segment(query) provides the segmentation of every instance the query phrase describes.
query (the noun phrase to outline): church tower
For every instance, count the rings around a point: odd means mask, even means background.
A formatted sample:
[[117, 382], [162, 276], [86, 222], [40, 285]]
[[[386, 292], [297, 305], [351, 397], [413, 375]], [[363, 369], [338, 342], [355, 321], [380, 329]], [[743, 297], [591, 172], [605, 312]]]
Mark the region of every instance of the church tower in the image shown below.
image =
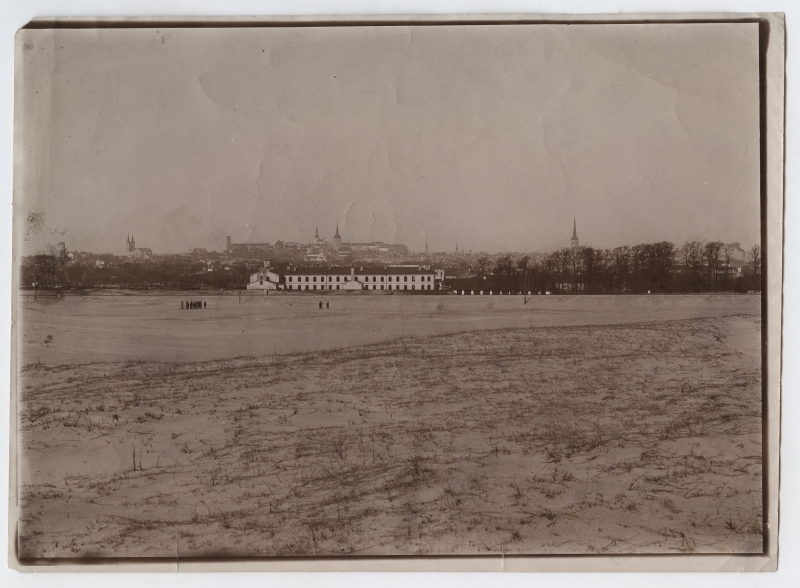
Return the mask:
[[336, 230], [335, 234], [333, 238], [333, 249], [337, 252], [340, 248], [342, 243], [342, 239], [339, 233], [338, 225], [338, 221], [336, 225]]
[[127, 246], [127, 251], [130, 252], [134, 251], [135, 247], [135, 241], [133, 236], [131, 233], [128, 238], [126, 242]]
[[579, 247], [579, 240], [577, 234], [575, 217], [573, 220], [573, 234], [571, 240], [571, 246], [573, 250], [578, 249]]

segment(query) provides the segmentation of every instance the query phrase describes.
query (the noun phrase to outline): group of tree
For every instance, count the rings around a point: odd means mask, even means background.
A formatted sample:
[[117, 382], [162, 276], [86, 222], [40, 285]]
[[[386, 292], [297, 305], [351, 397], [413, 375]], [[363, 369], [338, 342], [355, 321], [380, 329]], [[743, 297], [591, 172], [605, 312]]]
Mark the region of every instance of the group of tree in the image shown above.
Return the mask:
[[[737, 243], [705, 242], [691, 241], [678, 248], [668, 241], [609, 249], [581, 248], [564, 248], [548, 254], [522, 255], [502, 254], [491, 259], [484, 255], [470, 261], [461, 260], [464, 267], [453, 268], [460, 274], [464, 271], [482, 278], [491, 276], [501, 290], [530, 291], [551, 291], [556, 293], [594, 294], [685, 293], [761, 290], [762, 257], [760, 247], [756, 244], [745, 253]], [[48, 252], [24, 258], [21, 270], [21, 283], [24, 287], [88, 289], [102, 287], [195, 289], [199, 288], [232, 289], [243, 287], [249, 280], [249, 275], [262, 263], [232, 262], [209, 271], [206, 261], [179, 256], [161, 258], [156, 262], [144, 262], [100, 255], [101, 265], [94, 260], [71, 260], [64, 249], [49, 247]]]
[[[471, 270], [479, 277], [494, 275], [501, 290], [538, 291], [552, 291], [558, 293], [594, 294], [687, 293], [736, 291], [757, 291], [761, 289], [761, 250], [758, 244], [745, 253], [737, 243], [729, 244], [718, 242], [688, 242], [679, 248], [669, 242], [663, 241], [608, 249], [597, 249], [590, 247], [566, 248], [547, 254], [535, 256], [503, 254], [491, 261], [487, 255], [479, 257]], [[739, 261], [744, 256], [744, 265]]]
[[88, 289], [110, 287], [135, 289], [148, 288], [181, 289], [219, 288], [232, 289], [247, 283], [253, 268], [246, 264], [232, 264], [225, 270], [208, 271], [207, 262], [185, 258], [163, 259], [153, 262], [122, 260], [110, 255], [99, 256], [102, 265], [96, 263], [97, 259], [72, 261], [62, 253], [50, 251], [24, 259], [20, 279], [23, 287], [35, 287], [41, 289], [57, 288]]

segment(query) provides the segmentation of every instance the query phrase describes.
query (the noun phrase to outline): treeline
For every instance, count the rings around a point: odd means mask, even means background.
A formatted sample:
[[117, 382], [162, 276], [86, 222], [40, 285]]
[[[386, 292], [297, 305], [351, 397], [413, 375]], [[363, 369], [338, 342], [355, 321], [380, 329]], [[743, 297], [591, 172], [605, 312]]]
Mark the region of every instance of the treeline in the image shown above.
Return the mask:
[[41, 254], [26, 259], [21, 268], [21, 283], [23, 287], [32, 287], [34, 283], [40, 289], [61, 288], [88, 289], [110, 287], [137, 289], [146, 288], [185, 289], [214, 288], [235, 289], [248, 282], [251, 268], [243, 264], [231, 266], [227, 271], [208, 271], [204, 262], [195, 262], [159, 261], [158, 263], [124, 262], [99, 268], [94, 262], [71, 261], [58, 254]]
[[[584, 294], [688, 293], [761, 290], [761, 250], [757, 244], [745, 252], [737, 245], [718, 242], [688, 242], [679, 248], [669, 241], [608, 249], [597, 249], [590, 247], [566, 248], [544, 255], [502, 255], [491, 258], [483, 255], [460, 270], [485, 279], [490, 277], [499, 290], [532, 291]], [[21, 270], [22, 287], [57, 288], [91, 289], [104, 287], [137, 288], [190, 289], [208, 288], [237, 289], [248, 283], [250, 273], [260, 266], [243, 263], [216, 264], [210, 272], [205, 262], [180, 257], [162, 258], [155, 262], [133, 262], [110, 256], [99, 256], [107, 263], [102, 267], [89, 260], [70, 260], [66, 251], [51, 249], [48, 253], [24, 258]]]
[[[594, 294], [687, 293], [735, 291], [742, 292], [761, 290], [761, 250], [757, 244], [745, 253], [737, 243], [727, 245], [720, 242], [687, 242], [680, 248], [669, 242], [658, 242], [610, 249], [596, 249], [591, 247], [567, 248], [535, 258], [527, 255], [518, 257], [508, 254], [497, 257], [492, 264], [488, 257], [479, 258], [473, 270], [480, 277], [495, 275], [501, 289], [525, 291], [552, 291], [557, 293]], [[743, 254], [746, 260], [743, 264], [737, 261]]]

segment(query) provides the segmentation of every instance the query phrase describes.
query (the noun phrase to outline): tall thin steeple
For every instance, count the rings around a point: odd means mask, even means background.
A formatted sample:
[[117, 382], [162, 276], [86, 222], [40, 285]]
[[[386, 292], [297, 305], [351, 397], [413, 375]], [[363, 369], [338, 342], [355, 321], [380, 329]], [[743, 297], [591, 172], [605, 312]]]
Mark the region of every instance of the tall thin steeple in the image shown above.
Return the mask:
[[428, 253], [428, 243], [426, 238], [425, 249], [425, 254], [427, 257]]
[[571, 245], [573, 249], [575, 249], [579, 248], [579, 240], [577, 235], [576, 226], [576, 221], [574, 216], [573, 223], [573, 234], [571, 240]]
[[342, 239], [340, 235], [338, 225], [338, 220], [336, 226], [336, 231], [332, 241], [333, 241], [333, 247], [334, 251], [338, 251], [340, 248], [342, 243]]

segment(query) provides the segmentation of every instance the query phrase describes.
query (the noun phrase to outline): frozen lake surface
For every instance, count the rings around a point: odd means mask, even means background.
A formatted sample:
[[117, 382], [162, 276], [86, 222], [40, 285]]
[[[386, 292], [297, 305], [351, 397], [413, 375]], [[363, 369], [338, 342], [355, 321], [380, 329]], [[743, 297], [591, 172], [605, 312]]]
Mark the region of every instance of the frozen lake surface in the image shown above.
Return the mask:
[[[602, 325], [717, 317], [742, 314], [760, 315], [761, 295], [575, 296], [534, 296], [524, 305], [522, 296], [400, 296], [354, 294], [243, 296], [168, 293], [151, 295], [66, 295], [60, 298], [40, 296], [37, 303], [28, 294], [20, 297], [19, 335], [20, 366], [38, 362], [48, 365], [134, 360], [178, 361], [183, 362], [325, 350], [392, 340], [400, 337], [441, 335], [469, 331], [515, 327]], [[205, 300], [208, 308], [201, 310], [180, 310], [181, 300]], [[330, 308], [319, 310], [319, 301], [330, 302]]]

